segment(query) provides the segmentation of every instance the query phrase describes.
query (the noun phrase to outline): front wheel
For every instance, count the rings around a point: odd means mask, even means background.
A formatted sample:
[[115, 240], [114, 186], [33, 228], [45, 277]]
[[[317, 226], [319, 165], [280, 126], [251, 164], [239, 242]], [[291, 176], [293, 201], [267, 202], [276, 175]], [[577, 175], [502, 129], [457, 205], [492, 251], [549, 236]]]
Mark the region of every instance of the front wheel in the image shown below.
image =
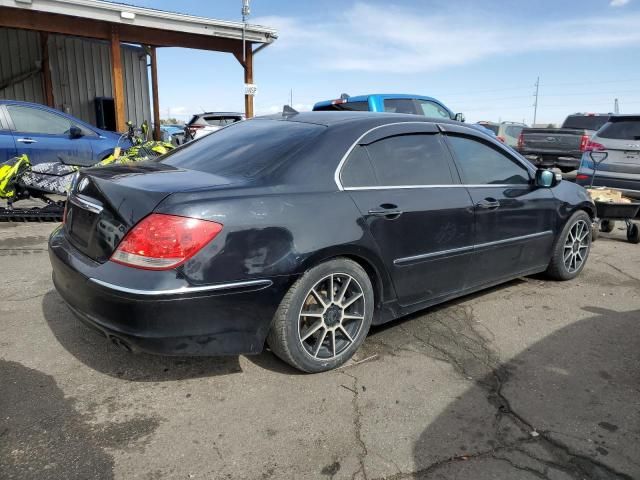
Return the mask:
[[343, 258], [337, 258], [313, 267], [294, 283], [283, 299], [277, 311], [267, 339], [269, 346], [277, 356], [294, 367], [305, 372], [312, 373], [330, 370], [343, 364], [350, 359], [365, 339], [372, 321], [374, 305], [373, 287], [367, 274], [356, 262]]
[[558, 280], [569, 280], [574, 278], [581, 272], [585, 265], [590, 251], [592, 239], [592, 234], [591, 219], [587, 213], [583, 211], [578, 211], [573, 214], [566, 223], [562, 231], [556, 240], [553, 251], [552, 257], [546, 272], [552, 278]]

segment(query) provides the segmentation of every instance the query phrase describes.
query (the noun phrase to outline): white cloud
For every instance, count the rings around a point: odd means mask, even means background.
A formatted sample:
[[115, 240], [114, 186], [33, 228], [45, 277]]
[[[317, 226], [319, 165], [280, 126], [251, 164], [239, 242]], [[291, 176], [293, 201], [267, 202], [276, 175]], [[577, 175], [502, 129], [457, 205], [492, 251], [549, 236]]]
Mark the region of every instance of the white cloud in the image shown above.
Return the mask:
[[620, 7], [625, 5], [629, 3], [630, 0], [611, 0], [610, 2], [610, 6], [615, 7]]
[[[272, 16], [259, 18], [256, 22], [276, 27], [279, 31], [279, 38], [271, 48], [288, 53], [291, 65], [341, 71], [363, 71], [393, 73], [418, 73], [471, 63], [499, 55], [515, 55], [529, 52], [576, 48], [591, 49], [640, 43], [639, 15], [586, 17], [559, 21], [539, 20], [534, 23], [519, 24], [512, 19], [499, 18], [480, 10], [440, 9], [438, 14], [425, 14], [425, 10], [357, 3], [329, 21], [320, 23], [298, 18]], [[626, 0], [611, 0], [618, 3]]]

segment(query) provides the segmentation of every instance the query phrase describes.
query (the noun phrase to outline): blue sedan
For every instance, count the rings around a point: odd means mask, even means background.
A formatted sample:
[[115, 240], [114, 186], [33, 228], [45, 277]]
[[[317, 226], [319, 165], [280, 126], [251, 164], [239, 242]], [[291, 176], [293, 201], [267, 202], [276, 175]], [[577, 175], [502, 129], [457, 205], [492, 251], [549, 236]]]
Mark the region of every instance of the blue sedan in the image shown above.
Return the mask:
[[[99, 129], [63, 112], [42, 105], [20, 101], [0, 100], [0, 163], [18, 155], [27, 154], [32, 164], [58, 161], [62, 158], [82, 166], [91, 166], [110, 155], [119, 142], [120, 134]], [[119, 143], [123, 147], [131, 146], [126, 139]]]

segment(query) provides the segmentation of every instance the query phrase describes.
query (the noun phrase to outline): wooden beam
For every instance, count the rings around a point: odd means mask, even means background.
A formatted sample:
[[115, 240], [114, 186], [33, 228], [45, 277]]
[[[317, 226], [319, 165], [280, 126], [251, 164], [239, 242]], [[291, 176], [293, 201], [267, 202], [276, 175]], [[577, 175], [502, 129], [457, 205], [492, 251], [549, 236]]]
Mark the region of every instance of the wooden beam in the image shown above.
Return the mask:
[[[243, 65], [244, 69], [244, 80], [245, 84], [249, 84], [253, 83], [253, 54], [252, 43], [247, 42], [245, 52], [245, 60]], [[248, 119], [254, 117], [254, 99], [253, 95], [245, 95], [245, 117]]]
[[54, 102], [49, 56], [48, 39], [48, 33], [44, 32], [40, 32], [41, 56], [42, 61], [43, 89], [45, 104], [50, 107], [55, 107]]
[[4, 7], [0, 6], [0, 27], [34, 30], [51, 33], [100, 39], [109, 41], [111, 37], [111, 27], [116, 26], [119, 30], [121, 42], [151, 45], [159, 47], [177, 47], [242, 54], [242, 41], [238, 39], [221, 38], [210, 35], [202, 35], [182, 32], [168, 31], [132, 25], [117, 24], [98, 20], [94, 20], [17, 8]]
[[161, 140], [160, 123], [160, 115], [159, 102], [158, 85], [157, 56], [156, 47], [149, 47], [149, 53], [151, 61], [151, 69], [152, 91], [153, 112], [154, 120], [153, 119], [154, 127], [154, 140]]
[[126, 128], [124, 87], [123, 76], [120, 39], [118, 27], [113, 24], [111, 31], [110, 45], [111, 61], [111, 68], [115, 108], [116, 120], [116, 130], [119, 132], [125, 132]]

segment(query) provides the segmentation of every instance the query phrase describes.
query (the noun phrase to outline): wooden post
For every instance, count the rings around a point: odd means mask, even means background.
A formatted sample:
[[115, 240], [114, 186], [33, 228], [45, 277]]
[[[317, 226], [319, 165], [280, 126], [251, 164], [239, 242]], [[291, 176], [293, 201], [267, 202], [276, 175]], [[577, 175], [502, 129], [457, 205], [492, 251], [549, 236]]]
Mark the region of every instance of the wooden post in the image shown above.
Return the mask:
[[[247, 42], [245, 52], [245, 61], [243, 65], [244, 69], [244, 80], [245, 84], [249, 84], [253, 83], [253, 51], [251, 42]], [[245, 115], [247, 119], [254, 117], [254, 100], [253, 95], [245, 95]]]
[[151, 63], [152, 96], [153, 107], [154, 139], [157, 140], [161, 140], [160, 123], [160, 112], [159, 103], [158, 84], [157, 61], [157, 54], [155, 45], [149, 48], [149, 52]]
[[112, 77], [116, 119], [116, 130], [119, 132], [126, 132], [125, 104], [122, 64], [120, 38], [118, 26], [113, 25], [111, 29], [111, 69]]
[[43, 82], [43, 92], [46, 105], [53, 108], [55, 106], [54, 103], [53, 91], [49, 59], [48, 38], [48, 32], [40, 32], [41, 53]]

